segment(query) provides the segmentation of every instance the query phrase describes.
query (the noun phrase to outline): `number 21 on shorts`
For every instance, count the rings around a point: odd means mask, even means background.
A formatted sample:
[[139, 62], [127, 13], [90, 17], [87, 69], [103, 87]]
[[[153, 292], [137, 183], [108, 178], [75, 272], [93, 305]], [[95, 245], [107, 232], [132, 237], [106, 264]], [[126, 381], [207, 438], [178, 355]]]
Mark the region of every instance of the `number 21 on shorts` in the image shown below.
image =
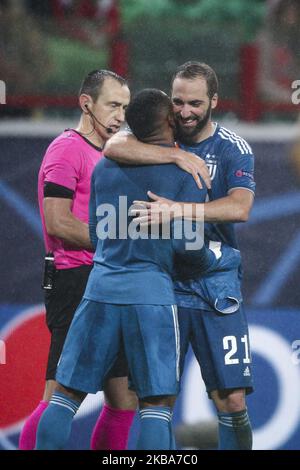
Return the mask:
[[242, 360], [244, 364], [250, 364], [251, 360], [249, 352], [249, 344], [248, 335], [245, 335], [238, 339], [236, 336], [225, 336], [223, 339], [223, 347], [224, 351], [228, 351], [224, 357], [225, 365], [239, 364], [240, 360], [238, 357], [235, 357], [238, 350], [239, 343], [243, 348], [244, 356]]

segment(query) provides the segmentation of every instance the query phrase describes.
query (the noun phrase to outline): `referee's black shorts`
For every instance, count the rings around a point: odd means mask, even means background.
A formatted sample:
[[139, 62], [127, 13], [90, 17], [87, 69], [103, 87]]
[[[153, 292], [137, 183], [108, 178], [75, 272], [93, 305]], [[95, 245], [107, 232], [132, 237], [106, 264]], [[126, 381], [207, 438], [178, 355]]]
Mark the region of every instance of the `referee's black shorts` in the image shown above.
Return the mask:
[[[53, 285], [53, 289], [45, 292], [46, 322], [51, 335], [51, 340], [48, 358], [46, 376], [46, 380], [55, 380], [56, 370], [57, 366], [69, 328], [77, 308], [84, 294], [87, 282], [92, 266], [90, 265], [83, 265], [76, 268], [56, 270]], [[128, 375], [127, 361], [123, 352], [120, 352], [119, 356], [114, 366], [110, 372], [108, 377], [123, 377]]]

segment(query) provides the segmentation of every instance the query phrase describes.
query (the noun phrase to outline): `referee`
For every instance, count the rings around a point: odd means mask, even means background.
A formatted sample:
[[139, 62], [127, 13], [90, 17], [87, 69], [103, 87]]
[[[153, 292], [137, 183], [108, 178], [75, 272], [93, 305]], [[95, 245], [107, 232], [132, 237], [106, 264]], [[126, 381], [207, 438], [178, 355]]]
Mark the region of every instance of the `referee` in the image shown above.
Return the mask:
[[[41, 416], [48, 404], [56, 384], [55, 378], [57, 366], [64, 342], [75, 311], [84, 293], [93, 261], [93, 250], [88, 233], [88, 210], [91, 175], [96, 164], [103, 155], [103, 148], [109, 137], [117, 132], [124, 121], [125, 110], [130, 100], [130, 93], [126, 80], [111, 71], [97, 70], [88, 74], [82, 84], [79, 94], [79, 103], [82, 113], [77, 129], [67, 129], [50, 144], [43, 159], [38, 178], [38, 197], [46, 251], [54, 254], [54, 265], [45, 274], [53, 278], [45, 291], [46, 321], [51, 337], [46, 376], [46, 384], [43, 399], [26, 421], [20, 436], [19, 448], [23, 450], [31, 450], [35, 447], [37, 427]], [[94, 428], [91, 444], [92, 449], [104, 449], [119, 450], [126, 449], [129, 430], [134, 416], [137, 403], [135, 394], [128, 390], [127, 375], [127, 366], [120, 356], [105, 385], [105, 404]]]

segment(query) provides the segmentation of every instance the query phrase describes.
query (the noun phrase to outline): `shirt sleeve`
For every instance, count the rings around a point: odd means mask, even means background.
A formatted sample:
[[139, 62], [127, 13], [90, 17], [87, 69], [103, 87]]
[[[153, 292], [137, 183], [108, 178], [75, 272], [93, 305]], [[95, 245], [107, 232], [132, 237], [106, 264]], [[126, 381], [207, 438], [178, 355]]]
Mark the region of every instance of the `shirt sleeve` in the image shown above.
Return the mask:
[[95, 251], [96, 249], [98, 240], [96, 231], [97, 223], [96, 210], [95, 179], [94, 172], [93, 172], [91, 180], [91, 189], [89, 205], [89, 233], [91, 242], [94, 248]]
[[56, 143], [48, 152], [44, 168], [44, 181], [54, 183], [66, 187], [72, 191], [76, 190], [77, 183], [80, 177], [81, 169], [81, 155], [75, 145], [66, 145], [62, 143]]
[[251, 148], [242, 138], [241, 140], [240, 148], [237, 145], [227, 151], [226, 158], [227, 162], [226, 175], [228, 194], [232, 189], [243, 188], [249, 190], [254, 193], [256, 185], [254, 179], [254, 156], [252, 152]]

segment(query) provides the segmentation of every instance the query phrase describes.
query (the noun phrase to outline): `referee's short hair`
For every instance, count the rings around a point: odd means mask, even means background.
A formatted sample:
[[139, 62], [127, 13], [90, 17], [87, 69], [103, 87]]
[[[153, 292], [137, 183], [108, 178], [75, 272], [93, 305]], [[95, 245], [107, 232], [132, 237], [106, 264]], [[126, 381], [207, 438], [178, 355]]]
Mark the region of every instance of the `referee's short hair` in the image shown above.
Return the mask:
[[126, 109], [125, 114], [126, 121], [134, 135], [140, 140], [148, 139], [158, 134], [165, 119], [173, 112], [171, 101], [167, 94], [160, 90], [149, 88], [148, 89], [144, 89], [136, 94]]
[[79, 95], [86, 94], [92, 97], [93, 101], [96, 102], [101, 92], [101, 89], [106, 78], [110, 78], [115, 80], [123, 86], [124, 85], [128, 86], [128, 82], [124, 78], [112, 71], [103, 69], [97, 69], [99, 70], [94, 70], [88, 73], [88, 74], [84, 79], [82, 83], [79, 91]]

